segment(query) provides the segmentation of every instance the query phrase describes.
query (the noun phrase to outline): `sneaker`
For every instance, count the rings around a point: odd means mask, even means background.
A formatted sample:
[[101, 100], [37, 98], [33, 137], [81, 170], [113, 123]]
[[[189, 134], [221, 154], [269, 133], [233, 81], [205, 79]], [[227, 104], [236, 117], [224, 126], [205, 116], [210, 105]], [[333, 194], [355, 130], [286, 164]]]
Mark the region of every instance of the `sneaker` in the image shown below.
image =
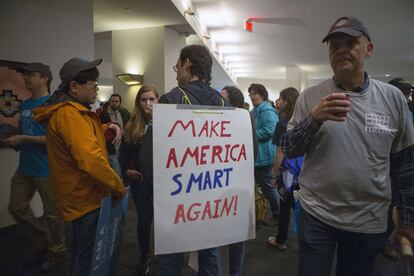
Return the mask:
[[274, 226], [278, 225], [279, 222], [277, 217], [273, 216], [271, 216], [267, 218], [263, 223], [263, 225], [268, 226]]
[[140, 264], [136, 266], [136, 275], [139, 276], [147, 275], [148, 274], [150, 269], [149, 264], [145, 263], [141, 264]]
[[48, 252], [47, 256], [46, 257], [41, 264], [40, 271], [43, 272], [49, 272], [53, 270], [66, 260], [66, 251], [62, 251], [64, 252], [60, 252], [54, 253]]
[[276, 238], [277, 237], [271, 236], [266, 240], [266, 243], [270, 246], [278, 249], [284, 251], [288, 248], [287, 247], [286, 243], [279, 243]]

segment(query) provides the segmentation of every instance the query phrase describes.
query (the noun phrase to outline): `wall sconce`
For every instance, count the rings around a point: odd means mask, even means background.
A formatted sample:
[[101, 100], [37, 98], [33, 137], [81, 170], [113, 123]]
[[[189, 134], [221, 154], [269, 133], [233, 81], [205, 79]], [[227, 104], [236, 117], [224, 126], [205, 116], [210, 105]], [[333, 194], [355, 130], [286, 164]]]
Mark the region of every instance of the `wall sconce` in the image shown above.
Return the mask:
[[135, 74], [126, 73], [124, 74], [119, 74], [115, 76], [119, 79], [119, 80], [125, 84], [130, 86], [135, 85], [139, 85], [143, 83], [143, 75], [139, 75]]

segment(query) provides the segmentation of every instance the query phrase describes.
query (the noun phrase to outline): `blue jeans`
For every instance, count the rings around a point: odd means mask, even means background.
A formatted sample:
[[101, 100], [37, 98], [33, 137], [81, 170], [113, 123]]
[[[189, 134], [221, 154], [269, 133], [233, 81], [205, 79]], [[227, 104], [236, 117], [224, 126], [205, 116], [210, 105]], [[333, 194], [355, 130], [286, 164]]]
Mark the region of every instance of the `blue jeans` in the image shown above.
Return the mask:
[[138, 180], [130, 181], [131, 192], [137, 212], [137, 232], [140, 250], [141, 254], [141, 258], [140, 263], [142, 264], [146, 262], [149, 256], [150, 252], [150, 245], [151, 225], [153, 217], [153, 206], [152, 202], [153, 188], [153, 181], [151, 180], [146, 181]]
[[70, 270], [72, 276], [78, 276], [89, 275], [91, 266], [94, 245], [96, 232], [99, 216], [100, 209], [97, 209], [83, 216], [72, 221], [72, 234], [70, 242]]
[[267, 165], [269, 166], [255, 166], [254, 169], [255, 179], [261, 190], [263, 194], [269, 202], [271, 210], [273, 216], [277, 217], [279, 212], [279, 195], [275, 187], [272, 186], [272, 165]]
[[109, 159], [109, 162], [114, 171], [116, 172], [119, 177], [121, 177], [121, 169], [120, 164], [118, 158], [118, 154], [108, 155]]
[[240, 242], [238, 243], [230, 244], [229, 247], [229, 258], [230, 276], [241, 276], [243, 270], [244, 254], [244, 242]]
[[298, 224], [299, 256], [299, 263], [298, 276], [331, 276], [333, 257], [336, 249], [337, 255], [336, 276], [362, 276], [371, 275], [377, 254], [382, 249], [386, 237], [385, 233], [377, 234], [366, 234], [346, 231], [335, 228], [320, 221], [301, 208], [299, 212]]
[[[198, 276], [220, 276], [220, 263], [219, 252], [218, 248], [211, 248], [211, 249], [198, 250], [198, 259], [199, 267]], [[174, 253], [172, 254], [158, 255], [159, 264], [156, 272], [156, 276], [181, 276], [181, 272], [183, 263], [183, 253]]]

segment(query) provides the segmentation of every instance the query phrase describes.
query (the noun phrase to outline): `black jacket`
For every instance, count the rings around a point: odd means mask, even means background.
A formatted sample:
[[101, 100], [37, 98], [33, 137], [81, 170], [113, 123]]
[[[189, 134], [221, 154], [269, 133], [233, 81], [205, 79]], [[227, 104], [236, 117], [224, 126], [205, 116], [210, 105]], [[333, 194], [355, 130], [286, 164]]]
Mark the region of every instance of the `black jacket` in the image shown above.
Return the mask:
[[148, 127], [145, 133], [138, 142], [137, 144], [129, 144], [125, 142], [124, 137], [122, 138], [120, 147], [119, 152], [119, 161], [121, 168], [123, 178], [127, 180], [126, 173], [127, 169], [134, 169], [142, 173], [145, 182], [152, 182], [153, 176], [153, 171], [152, 134], [152, 126], [148, 124]]

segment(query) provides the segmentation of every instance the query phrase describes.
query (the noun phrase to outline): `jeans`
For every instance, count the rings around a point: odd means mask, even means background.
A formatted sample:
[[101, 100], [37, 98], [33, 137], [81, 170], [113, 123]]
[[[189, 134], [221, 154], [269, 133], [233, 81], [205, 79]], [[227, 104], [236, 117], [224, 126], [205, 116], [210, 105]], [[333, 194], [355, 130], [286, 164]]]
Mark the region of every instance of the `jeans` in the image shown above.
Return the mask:
[[288, 236], [288, 232], [289, 228], [291, 211], [294, 207], [295, 201], [293, 196], [293, 192], [291, 192], [286, 195], [284, 200], [280, 199], [280, 206], [279, 219], [278, 230], [276, 239], [278, 243], [283, 244], [286, 242]]
[[141, 259], [140, 263], [142, 264], [146, 262], [150, 254], [150, 247], [151, 225], [153, 218], [153, 206], [152, 202], [153, 188], [153, 180], [145, 181], [139, 180], [130, 181], [131, 192], [137, 212], [137, 232], [139, 244], [141, 255]]
[[121, 169], [120, 164], [118, 158], [118, 154], [108, 155], [109, 159], [109, 162], [114, 171], [116, 172], [119, 177], [121, 177]]
[[299, 212], [298, 225], [299, 225], [298, 234], [298, 238], [300, 247], [299, 252], [299, 264], [298, 275], [303, 276], [330, 276], [331, 274], [333, 257], [336, 249], [337, 257], [336, 276], [362, 276], [371, 275], [377, 254], [382, 249], [386, 237], [385, 233], [375, 234], [368, 234], [345, 231], [335, 228], [320, 221], [301, 208]]
[[279, 195], [276, 189], [272, 185], [272, 165], [267, 165], [269, 166], [258, 166], [254, 167], [254, 169], [255, 179], [261, 190], [263, 194], [269, 202], [271, 210], [273, 216], [277, 217], [279, 212]]
[[[11, 181], [11, 185], [9, 207], [9, 211], [28, 239], [35, 250], [40, 250], [47, 248], [52, 253], [60, 253], [66, 251], [64, 231], [64, 224], [59, 216], [55, 202], [53, 197], [52, 184], [49, 177], [42, 177], [26, 176], [17, 171]], [[35, 217], [29, 204], [37, 190], [43, 203], [43, 212], [44, 223]]]
[[230, 244], [229, 247], [229, 258], [230, 276], [241, 276], [243, 270], [244, 254], [244, 242], [240, 242], [238, 243]]
[[[218, 248], [211, 248], [211, 249], [198, 250], [198, 256], [199, 270], [197, 274], [199, 276], [220, 276], [220, 263], [219, 252]], [[174, 253], [172, 254], [158, 255], [159, 264], [156, 272], [156, 276], [181, 276], [181, 272], [183, 263], [183, 253]]]
[[78, 276], [89, 275], [91, 266], [94, 245], [96, 232], [99, 216], [100, 209], [97, 209], [83, 216], [72, 221], [72, 234], [70, 242], [70, 270], [72, 276]]

